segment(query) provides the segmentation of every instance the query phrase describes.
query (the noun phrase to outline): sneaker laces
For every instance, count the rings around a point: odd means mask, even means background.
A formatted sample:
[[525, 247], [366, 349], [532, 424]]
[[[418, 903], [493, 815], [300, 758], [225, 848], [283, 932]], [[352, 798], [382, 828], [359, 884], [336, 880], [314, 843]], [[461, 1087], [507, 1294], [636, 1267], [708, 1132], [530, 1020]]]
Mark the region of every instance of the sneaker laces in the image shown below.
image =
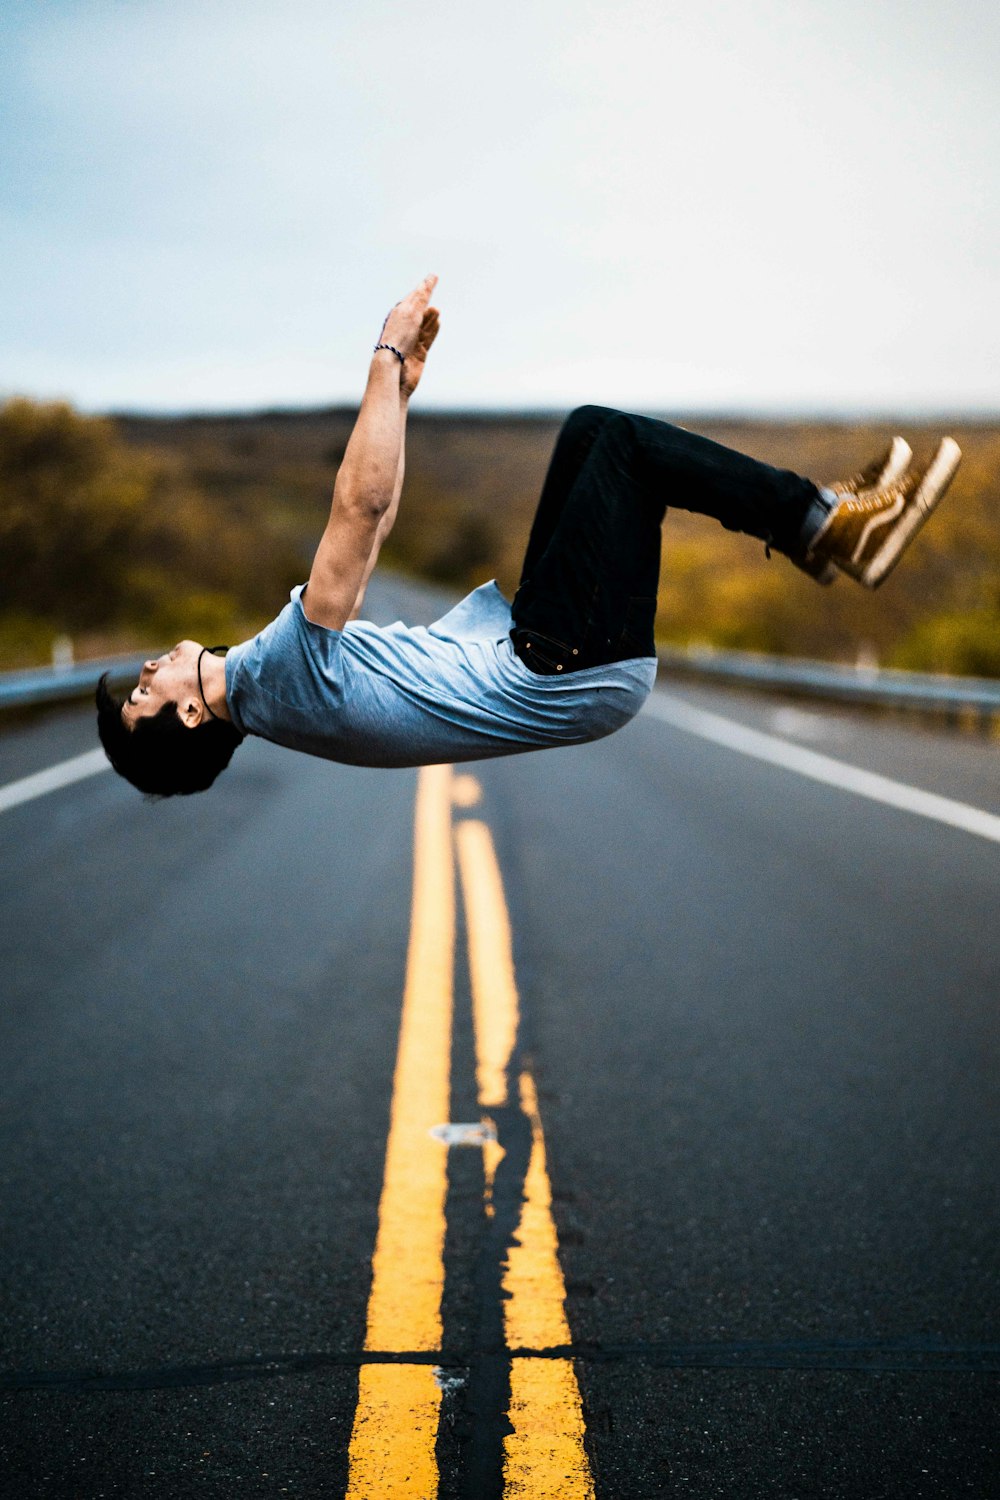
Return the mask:
[[886, 468], [892, 452], [891, 446], [880, 458], [873, 461], [846, 480], [837, 481], [828, 487], [834, 490], [858, 494], [864, 490], [877, 489], [879, 485], [879, 478]]
[[[907, 493], [907, 479], [901, 479], [882, 486], [870, 486], [859, 491], [847, 491], [843, 496], [841, 503], [846, 511], [851, 514], [865, 514], [888, 508]], [[841, 489], [840, 485], [830, 486], [839, 494]]]

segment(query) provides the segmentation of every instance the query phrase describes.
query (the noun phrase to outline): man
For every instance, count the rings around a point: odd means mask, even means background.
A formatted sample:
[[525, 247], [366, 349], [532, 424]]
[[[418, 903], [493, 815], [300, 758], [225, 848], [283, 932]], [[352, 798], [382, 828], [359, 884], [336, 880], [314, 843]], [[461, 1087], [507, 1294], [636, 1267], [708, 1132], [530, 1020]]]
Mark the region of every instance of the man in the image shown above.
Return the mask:
[[164, 796], [207, 789], [247, 733], [342, 763], [396, 767], [474, 759], [589, 741], [617, 730], [638, 712], [656, 678], [654, 627], [663, 515], [668, 504], [713, 516], [725, 527], [758, 537], [822, 583], [832, 582], [840, 569], [871, 589], [882, 583], [944, 493], [961, 460], [957, 443], [946, 437], [922, 474], [907, 473], [912, 452], [901, 437], [862, 473], [826, 489], [661, 421], [593, 406], [574, 410], [560, 432], [540, 499], [512, 606], [492, 583], [477, 589], [431, 628], [379, 627], [357, 620], [369, 578], [396, 515], [403, 479], [405, 418], [440, 323], [430, 301], [437, 277], [429, 276], [389, 313], [375, 348], [361, 407], [336, 480], [330, 515], [306, 584], [293, 588], [289, 604], [257, 637], [230, 649], [185, 641], [146, 666], [125, 702], [111, 697], [103, 677], [97, 692], [99, 734], [113, 766], [146, 794]]

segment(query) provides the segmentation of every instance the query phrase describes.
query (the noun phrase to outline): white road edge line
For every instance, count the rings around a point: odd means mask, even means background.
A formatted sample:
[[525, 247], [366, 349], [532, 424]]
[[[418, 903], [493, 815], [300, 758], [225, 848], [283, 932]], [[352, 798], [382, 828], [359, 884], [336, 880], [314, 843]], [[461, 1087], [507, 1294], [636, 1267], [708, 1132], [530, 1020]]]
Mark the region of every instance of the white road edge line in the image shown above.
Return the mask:
[[728, 748], [860, 796], [943, 823], [1000, 844], [1000, 817], [959, 801], [931, 793], [866, 770], [692, 706], [669, 694], [654, 692], [647, 701], [644, 711], [675, 727]]
[[50, 792], [110, 768], [110, 763], [101, 747], [57, 764], [34, 774], [0, 787], [0, 813]]
[[[659, 691], [649, 697], [644, 712], [687, 732], [768, 763], [774, 764], [825, 784], [904, 810], [1000, 843], [1000, 816], [868, 771], [687, 704]], [[103, 749], [95, 749], [0, 788], [0, 812], [111, 768]]]

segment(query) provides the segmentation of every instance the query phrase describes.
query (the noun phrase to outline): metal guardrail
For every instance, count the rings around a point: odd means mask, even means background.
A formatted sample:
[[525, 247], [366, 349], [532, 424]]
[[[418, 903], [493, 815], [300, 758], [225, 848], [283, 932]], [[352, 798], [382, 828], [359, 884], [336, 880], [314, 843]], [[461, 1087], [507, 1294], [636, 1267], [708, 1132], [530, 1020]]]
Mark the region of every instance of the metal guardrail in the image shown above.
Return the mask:
[[1000, 680], [851, 666], [809, 660], [691, 646], [685, 649], [665, 647], [658, 652], [660, 663], [665, 670], [743, 685], [774, 688], [786, 694], [930, 715], [989, 732], [1000, 728]]
[[126, 654], [91, 660], [72, 665], [0, 673], [0, 709], [66, 701], [93, 695], [100, 676], [107, 670], [114, 681], [137, 680], [143, 664], [150, 656], [146, 655]]

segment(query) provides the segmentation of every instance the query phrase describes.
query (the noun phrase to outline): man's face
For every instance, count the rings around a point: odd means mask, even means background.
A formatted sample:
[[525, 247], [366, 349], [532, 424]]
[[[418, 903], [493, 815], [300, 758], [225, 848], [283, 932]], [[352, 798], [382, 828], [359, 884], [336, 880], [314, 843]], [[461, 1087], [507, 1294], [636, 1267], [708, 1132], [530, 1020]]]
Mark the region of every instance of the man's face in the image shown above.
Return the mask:
[[197, 681], [197, 663], [201, 647], [196, 641], [184, 640], [177, 644], [171, 651], [156, 659], [150, 659], [143, 666], [138, 683], [133, 689], [122, 709], [122, 719], [127, 728], [133, 729], [139, 718], [156, 715], [168, 702], [176, 703], [182, 718], [190, 705], [201, 705], [201, 698]]

